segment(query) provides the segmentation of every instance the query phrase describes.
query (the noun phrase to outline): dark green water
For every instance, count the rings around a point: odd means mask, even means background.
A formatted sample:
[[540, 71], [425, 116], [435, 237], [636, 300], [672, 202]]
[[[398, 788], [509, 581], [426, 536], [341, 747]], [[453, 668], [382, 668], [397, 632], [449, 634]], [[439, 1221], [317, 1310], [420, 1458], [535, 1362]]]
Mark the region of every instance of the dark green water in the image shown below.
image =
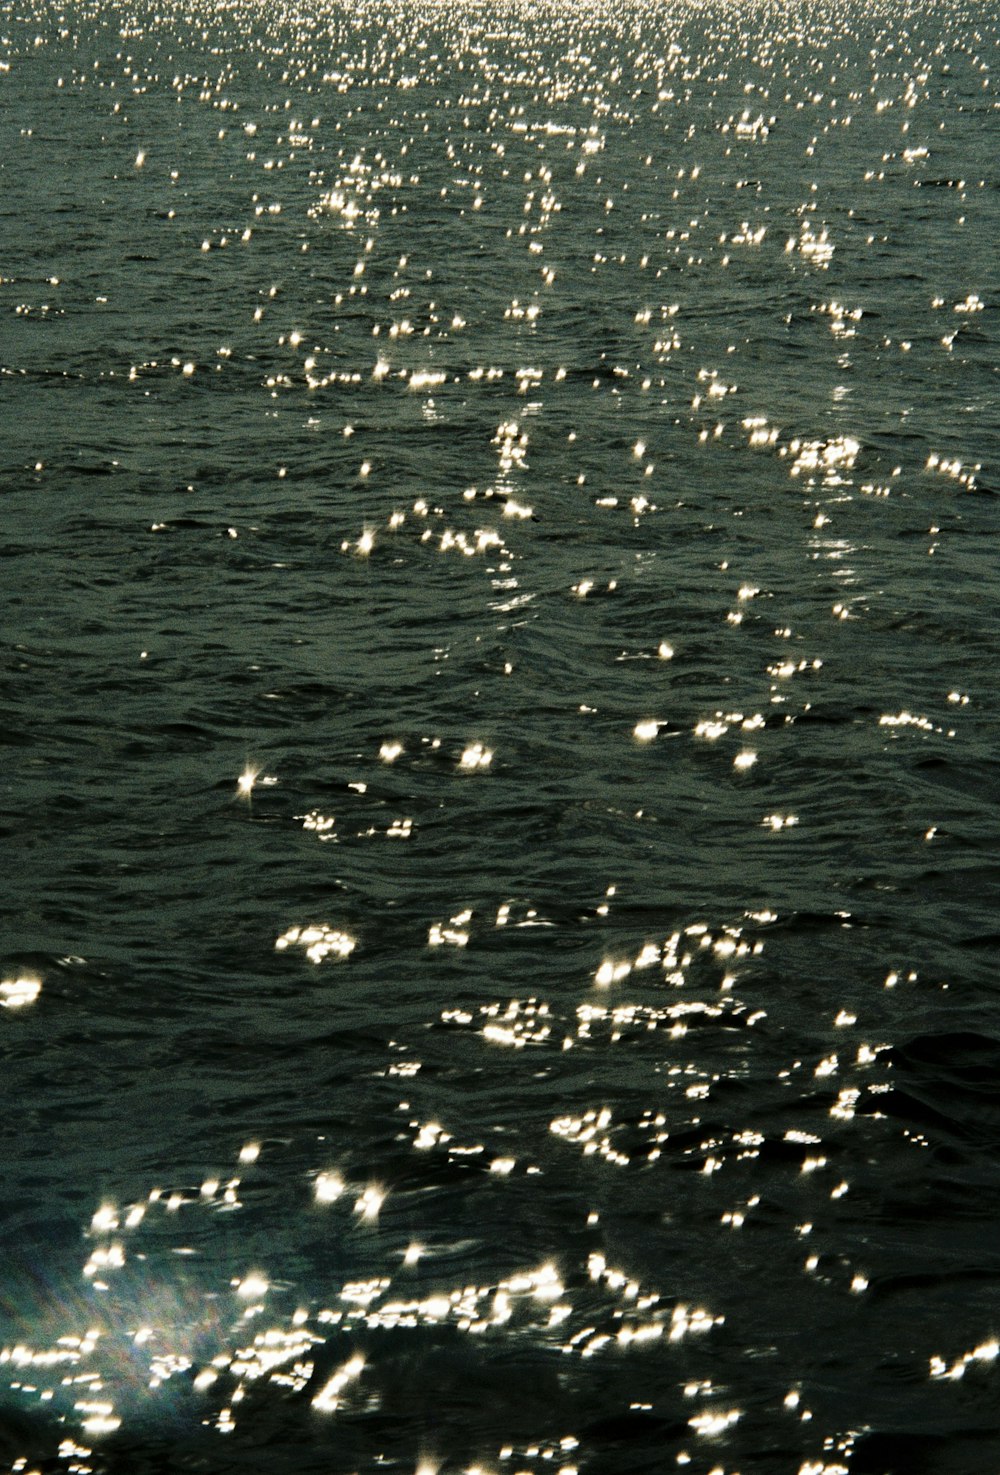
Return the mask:
[[357, 7], [5, 5], [0, 20], [0, 831], [2, 835], [0, 1469], [117, 1472], [581, 1471], [593, 1475], [977, 1475], [1000, 1469], [997, 1023], [999, 369], [996, 25], [987, 8], [957, 5], [464, 6], [366, 3]]

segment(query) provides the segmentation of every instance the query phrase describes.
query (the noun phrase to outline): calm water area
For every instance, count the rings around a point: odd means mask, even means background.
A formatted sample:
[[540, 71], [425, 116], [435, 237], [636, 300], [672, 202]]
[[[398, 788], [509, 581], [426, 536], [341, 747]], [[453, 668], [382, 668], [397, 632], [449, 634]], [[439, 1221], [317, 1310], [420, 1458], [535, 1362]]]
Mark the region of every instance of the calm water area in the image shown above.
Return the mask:
[[1000, 1470], [1000, 859], [1000, 266], [1000, 19], [994, 6], [957, 0], [791, 3], [157, 0], [6, 0], [0, 11], [0, 1131], [0, 1470], [15, 1475], [375, 1475], [997, 1475]]

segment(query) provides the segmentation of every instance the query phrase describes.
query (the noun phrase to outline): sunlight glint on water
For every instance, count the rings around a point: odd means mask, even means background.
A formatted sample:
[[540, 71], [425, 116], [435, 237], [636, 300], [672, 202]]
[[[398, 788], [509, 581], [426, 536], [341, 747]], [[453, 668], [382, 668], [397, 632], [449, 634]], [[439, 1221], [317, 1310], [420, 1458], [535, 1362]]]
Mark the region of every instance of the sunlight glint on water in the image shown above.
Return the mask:
[[8, 857], [0, 1010], [6, 1150], [0, 1349], [0, 1468], [111, 1475], [142, 1470], [493, 1472], [968, 1475], [997, 1465], [996, 1103], [997, 579], [996, 22], [964, 2], [595, 4], [121, 5], [84, 1], [9, 12], [0, 42], [5, 255], [0, 277], [4, 540], [3, 794]]

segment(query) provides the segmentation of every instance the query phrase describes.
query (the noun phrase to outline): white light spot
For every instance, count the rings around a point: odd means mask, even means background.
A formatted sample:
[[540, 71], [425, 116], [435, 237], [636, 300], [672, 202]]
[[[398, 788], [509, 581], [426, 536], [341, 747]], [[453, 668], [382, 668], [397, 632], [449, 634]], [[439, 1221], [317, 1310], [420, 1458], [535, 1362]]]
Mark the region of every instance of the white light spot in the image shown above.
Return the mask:
[[477, 742], [467, 747], [463, 752], [459, 761], [459, 767], [466, 771], [472, 771], [489, 767], [493, 758], [493, 752]]
[[24, 1007], [35, 1002], [41, 991], [41, 982], [36, 977], [26, 975], [0, 982], [0, 1007], [12, 1009]]
[[267, 1294], [270, 1287], [265, 1277], [258, 1273], [252, 1273], [236, 1283], [235, 1287], [238, 1296], [244, 1299], [257, 1299]]
[[341, 1393], [347, 1385], [361, 1374], [365, 1364], [364, 1355], [356, 1354], [340, 1368], [312, 1400], [313, 1407], [322, 1412], [334, 1412], [339, 1405]]
[[320, 1203], [329, 1203], [335, 1201], [343, 1192], [345, 1186], [342, 1179], [335, 1173], [320, 1173], [315, 1180], [314, 1191], [316, 1201]]

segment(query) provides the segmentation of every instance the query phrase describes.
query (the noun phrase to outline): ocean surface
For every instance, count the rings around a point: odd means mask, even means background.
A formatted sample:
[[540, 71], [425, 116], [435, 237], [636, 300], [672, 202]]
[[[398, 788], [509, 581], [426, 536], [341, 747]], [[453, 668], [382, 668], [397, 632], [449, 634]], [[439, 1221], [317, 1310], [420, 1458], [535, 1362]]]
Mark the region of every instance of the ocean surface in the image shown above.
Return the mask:
[[9, 0], [0, 11], [0, 897], [0, 1470], [81, 1475], [435, 1475], [988, 1475], [1000, 1471], [1000, 573], [1000, 16], [972, 0], [663, 4]]

